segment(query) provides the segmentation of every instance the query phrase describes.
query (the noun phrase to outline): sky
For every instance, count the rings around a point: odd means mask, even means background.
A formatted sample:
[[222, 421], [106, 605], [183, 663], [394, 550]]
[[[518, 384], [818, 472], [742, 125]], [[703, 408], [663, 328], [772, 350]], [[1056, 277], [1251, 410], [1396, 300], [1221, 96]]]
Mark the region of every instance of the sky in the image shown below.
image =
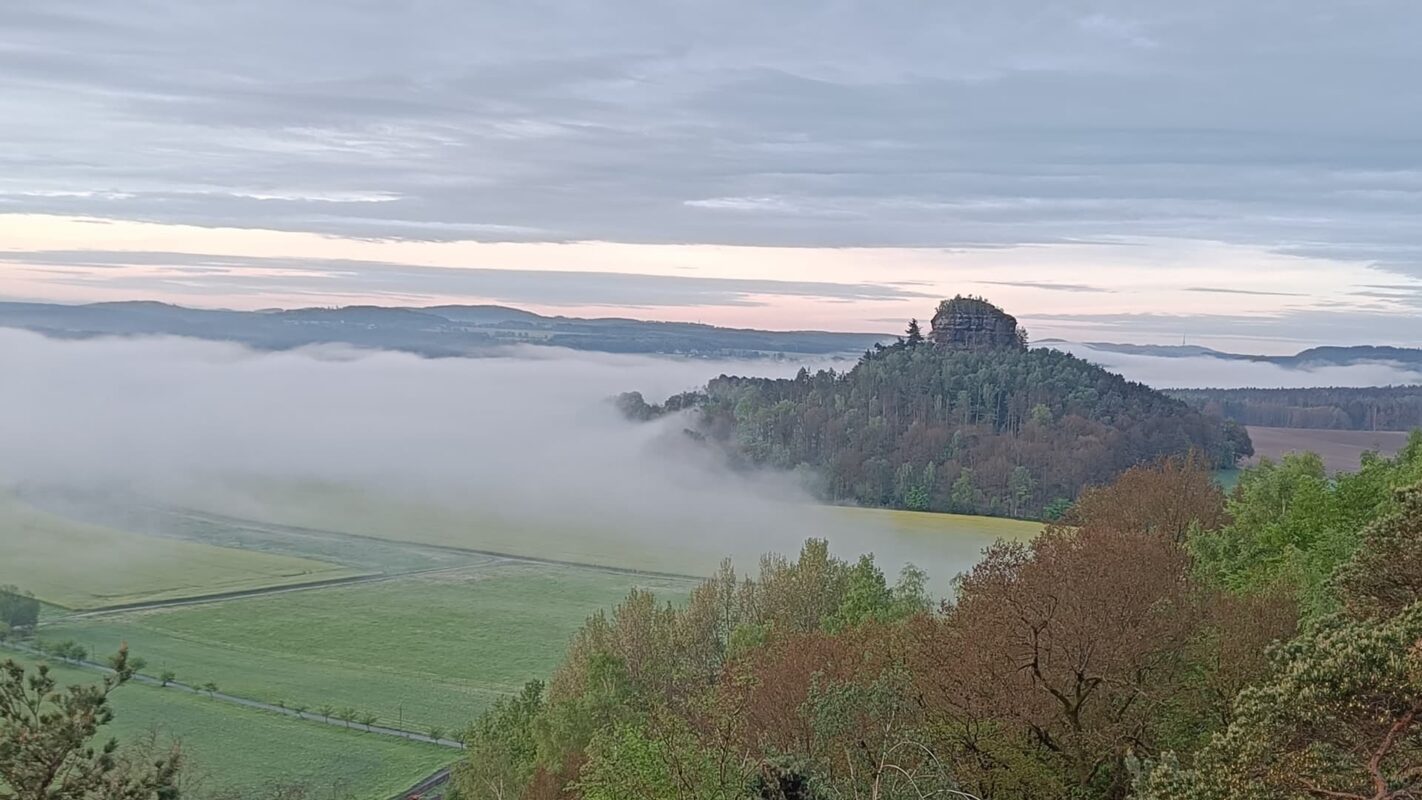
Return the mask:
[[954, 293], [983, 294], [1016, 314], [1037, 338], [1189, 343], [1281, 353], [1320, 343], [1422, 345], [1422, 49], [1422, 6], [1408, 0], [934, 2], [605, 0], [599, 3], [387, 1], [52, 0], [0, 5], [0, 298], [70, 302], [149, 298], [206, 307], [495, 302], [566, 315], [620, 315], [782, 329], [895, 330]]

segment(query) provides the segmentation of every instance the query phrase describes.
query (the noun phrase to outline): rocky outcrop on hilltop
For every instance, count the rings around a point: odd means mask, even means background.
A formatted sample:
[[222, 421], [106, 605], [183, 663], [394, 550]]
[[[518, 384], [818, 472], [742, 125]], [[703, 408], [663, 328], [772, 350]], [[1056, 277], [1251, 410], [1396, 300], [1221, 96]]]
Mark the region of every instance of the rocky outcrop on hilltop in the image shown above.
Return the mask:
[[999, 349], [1025, 350], [1027, 345], [1026, 332], [1019, 325], [1017, 319], [999, 307], [979, 297], [957, 296], [940, 304], [932, 320], [929, 338], [935, 345], [954, 350], [979, 351]]

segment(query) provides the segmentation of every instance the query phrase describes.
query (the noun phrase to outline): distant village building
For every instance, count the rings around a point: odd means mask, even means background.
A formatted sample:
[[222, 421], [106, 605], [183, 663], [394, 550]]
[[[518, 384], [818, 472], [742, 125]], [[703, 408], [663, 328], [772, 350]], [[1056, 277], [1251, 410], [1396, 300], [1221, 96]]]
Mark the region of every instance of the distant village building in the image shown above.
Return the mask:
[[1014, 317], [981, 297], [959, 296], [942, 302], [932, 320], [929, 338], [935, 345], [958, 350], [1025, 349], [1027, 345], [1027, 336]]

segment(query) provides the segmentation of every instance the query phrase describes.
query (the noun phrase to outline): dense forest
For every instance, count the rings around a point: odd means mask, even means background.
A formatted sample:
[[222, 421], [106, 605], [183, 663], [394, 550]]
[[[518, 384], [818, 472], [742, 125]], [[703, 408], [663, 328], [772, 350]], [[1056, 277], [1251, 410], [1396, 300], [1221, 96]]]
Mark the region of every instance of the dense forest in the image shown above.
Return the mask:
[[870, 351], [849, 371], [800, 372], [793, 380], [719, 376], [701, 392], [676, 397], [655, 407], [633, 393], [620, 399], [624, 412], [640, 419], [694, 407], [696, 433], [726, 447], [739, 460], [812, 474], [818, 493], [830, 500], [922, 510], [1031, 517], [1055, 515], [1086, 486], [1106, 483], [1133, 465], [1196, 450], [1216, 467], [1231, 466], [1254, 451], [1241, 427], [1203, 414], [1174, 399], [1058, 350], [1028, 348], [1016, 320], [980, 298], [957, 298], [942, 304], [926, 337], [915, 322], [900, 342]]
[[1422, 484], [1422, 433], [1395, 459], [1370, 459], [1360, 472], [1330, 482], [1315, 459], [1303, 455], [1251, 470], [1228, 499], [1196, 460], [1176, 459], [1130, 469], [1116, 484], [1087, 491], [1061, 524], [1026, 543], [999, 542], [960, 580], [952, 600], [935, 604], [924, 594], [924, 576], [910, 566], [891, 584], [869, 556], [845, 563], [811, 540], [796, 560], [767, 556], [754, 579], [736, 575], [729, 566], [676, 605], [636, 590], [614, 611], [589, 618], [549, 683], [531, 682], [518, 697], [503, 700], [465, 734], [469, 754], [455, 770], [456, 797], [537, 800], [919, 800], [928, 796], [1010, 800], [1290, 800], [1309, 797], [1404, 800], [1422, 789]]
[[1192, 389], [1170, 390], [1166, 393], [1205, 413], [1246, 425], [1278, 427], [1370, 431], [1408, 431], [1422, 427], [1422, 385], [1356, 388], [1339, 387], [1274, 389]]

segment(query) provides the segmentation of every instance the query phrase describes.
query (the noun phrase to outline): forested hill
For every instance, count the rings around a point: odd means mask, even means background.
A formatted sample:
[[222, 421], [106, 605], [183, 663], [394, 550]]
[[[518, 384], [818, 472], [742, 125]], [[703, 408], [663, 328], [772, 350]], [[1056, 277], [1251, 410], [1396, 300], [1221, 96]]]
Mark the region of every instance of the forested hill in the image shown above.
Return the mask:
[[907, 340], [866, 354], [849, 372], [802, 372], [792, 380], [719, 376], [699, 394], [674, 398], [664, 406], [646, 406], [638, 396], [624, 396], [624, 411], [639, 417], [695, 405], [699, 432], [751, 463], [813, 472], [826, 499], [914, 509], [1019, 516], [1052, 516], [1087, 486], [1106, 483], [1133, 465], [1196, 450], [1216, 466], [1230, 466], [1253, 450], [1246, 433], [1236, 424], [1201, 414], [1184, 403], [1058, 350], [1030, 349], [1009, 331], [993, 343], [954, 337], [942, 309], [957, 301], [946, 301], [927, 338], [912, 329]]
[[662, 322], [614, 318], [588, 319], [544, 316], [520, 309], [488, 305], [411, 308], [359, 306], [241, 311], [187, 308], [156, 302], [118, 302], [75, 305], [0, 302], [0, 326], [27, 329], [58, 338], [168, 335], [237, 342], [262, 350], [283, 350], [314, 345], [335, 344], [409, 352], [428, 357], [476, 357], [496, 354], [505, 345], [545, 345], [598, 352], [671, 354], [696, 357], [747, 358], [792, 354], [843, 356], [891, 338], [880, 334], [813, 331], [766, 331], [717, 327], [698, 323]]

